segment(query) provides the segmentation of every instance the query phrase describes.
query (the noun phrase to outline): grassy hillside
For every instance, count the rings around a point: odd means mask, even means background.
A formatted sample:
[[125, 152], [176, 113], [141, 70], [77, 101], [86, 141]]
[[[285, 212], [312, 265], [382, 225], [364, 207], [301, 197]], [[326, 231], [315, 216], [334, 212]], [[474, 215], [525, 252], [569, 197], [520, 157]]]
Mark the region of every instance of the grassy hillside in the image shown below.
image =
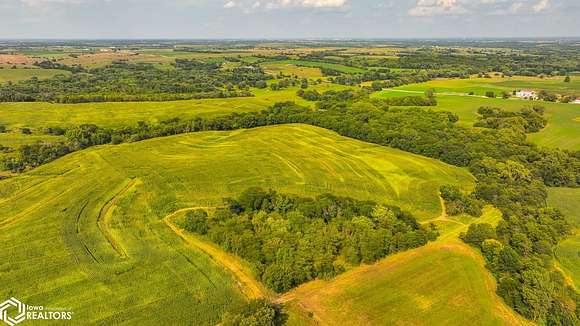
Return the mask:
[[16, 82], [29, 79], [33, 77], [36, 77], [40, 79], [48, 79], [53, 77], [58, 74], [68, 75], [70, 72], [62, 70], [54, 69], [0, 69], [0, 84], [4, 83], [9, 81]]
[[306, 284], [284, 295], [281, 300], [289, 306], [291, 324], [301, 325], [306, 321], [315, 321], [328, 325], [343, 325], [345, 320], [349, 320], [349, 325], [462, 325], [519, 325], [527, 323], [507, 307], [495, 293], [495, 283], [493, 278], [485, 268], [483, 258], [479, 253], [457, 239], [459, 231], [464, 231], [469, 223], [476, 222], [496, 223], [502, 216], [497, 210], [488, 207], [481, 219], [465, 218], [456, 219], [440, 218], [436, 222], [443, 234], [437, 241], [426, 246], [389, 257], [375, 264], [353, 269], [331, 281], [317, 281]]
[[[305, 105], [313, 105], [297, 96], [296, 95], [297, 87], [293, 87], [275, 92], [268, 89], [254, 89], [255, 97], [219, 99], [211, 99], [165, 102], [127, 102], [105, 103], [69, 104], [31, 103], [0, 103], [0, 123], [11, 128], [25, 127], [38, 128], [53, 126], [64, 126], [91, 123], [106, 127], [116, 127], [128, 125], [134, 125], [139, 121], [157, 122], [161, 120], [179, 117], [186, 119], [198, 116], [205, 117], [219, 116], [237, 112], [260, 111], [279, 101], [293, 101]], [[344, 86], [324, 84], [311, 87], [322, 92], [333, 89], [344, 89]]]
[[0, 181], [0, 278], [3, 282], [0, 297], [16, 296], [24, 301], [40, 305], [71, 307], [77, 321], [109, 324], [127, 321], [144, 324], [164, 322], [182, 323], [193, 320], [200, 324], [215, 324], [224, 310], [244, 300], [232, 275], [173, 231], [162, 219], [182, 207], [220, 204], [223, 196], [231, 196], [250, 186], [273, 187], [281, 191], [310, 195], [326, 192], [398, 204], [426, 218], [438, 213], [437, 189], [441, 183], [456, 183], [463, 187], [472, 187], [472, 179], [467, 172], [429, 159], [344, 138], [326, 130], [300, 125], [291, 125], [230, 132], [212, 132], [182, 135], [116, 146], [100, 146], [72, 154], [23, 175]]
[[556, 256], [560, 262], [562, 269], [572, 278], [577, 288], [580, 283], [580, 189], [564, 188], [550, 188], [549, 191], [548, 203], [552, 206], [561, 209], [568, 219], [570, 223], [575, 226], [576, 235], [560, 243], [556, 250]]

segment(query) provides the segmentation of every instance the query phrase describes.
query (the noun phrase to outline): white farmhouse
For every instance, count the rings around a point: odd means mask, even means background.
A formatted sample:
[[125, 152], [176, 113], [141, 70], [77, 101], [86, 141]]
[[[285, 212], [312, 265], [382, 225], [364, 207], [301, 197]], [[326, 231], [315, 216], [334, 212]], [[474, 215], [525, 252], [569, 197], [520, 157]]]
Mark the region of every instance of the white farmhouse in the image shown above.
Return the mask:
[[537, 94], [534, 90], [526, 89], [521, 89], [523, 90], [516, 91], [516, 96], [520, 98], [527, 99], [535, 99], [537, 98]]

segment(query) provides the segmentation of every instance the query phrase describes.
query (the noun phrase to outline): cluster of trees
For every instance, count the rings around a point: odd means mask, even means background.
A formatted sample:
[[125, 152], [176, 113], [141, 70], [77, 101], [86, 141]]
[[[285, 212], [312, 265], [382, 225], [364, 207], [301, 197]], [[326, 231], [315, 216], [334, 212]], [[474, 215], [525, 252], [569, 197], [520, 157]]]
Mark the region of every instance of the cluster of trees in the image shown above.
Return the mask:
[[559, 211], [538, 205], [534, 207], [528, 206], [518, 212], [504, 213], [504, 218], [495, 228], [488, 224], [473, 224], [462, 237], [464, 241], [473, 246], [480, 249], [486, 261], [486, 265], [498, 280], [498, 287], [497, 291], [504, 301], [522, 315], [541, 324], [554, 325], [577, 325], [580, 321], [577, 313], [580, 297], [573, 288], [569, 286], [561, 273], [553, 268], [553, 248], [569, 231], [569, 227], [565, 219]]
[[275, 91], [278, 90], [287, 88], [291, 86], [294, 87], [298, 85], [300, 85], [301, 89], [307, 89], [309, 86], [309, 82], [307, 78], [299, 78], [295, 76], [293, 76], [289, 78], [280, 79], [278, 82], [270, 84], [270, 89]]
[[47, 101], [51, 102], [72, 103], [114, 101], [160, 101], [211, 98], [220, 98], [246, 96], [253, 96], [248, 87], [263, 86], [271, 76], [265, 74], [259, 66], [245, 66], [227, 70], [220, 69], [220, 65], [193, 60], [176, 59], [173, 69], [161, 70], [150, 64], [143, 63], [133, 64], [122, 61], [115, 62], [105, 67], [88, 70], [76, 71], [70, 76], [58, 75], [53, 78], [44, 80], [32, 79], [12, 84], [7, 84], [0, 86], [0, 102]]
[[482, 213], [482, 209], [484, 205], [484, 201], [477, 198], [475, 196], [473, 193], [469, 194], [464, 193], [456, 187], [449, 185], [445, 185], [440, 188], [441, 197], [444, 199], [445, 203], [446, 213], [452, 216], [463, 214], [467, 214], [475, 217], [479, 217]]
[[431, 79], [428, 74], [420, 72], [415, 74], [396, 74], [388, 73], [381, 77], [381, 73], [371, 72], [358, 74], [342, 74], [339, 76], [328, 78], [331, 82], [336, 84], [354, 86], [366, 82], [373, 81], [373, 90], [380, 90], [384, 88], [389, 88], [404, 85], [429, 81]]
[[544, 128], [547, 124], [547, 119], [543, 117], [545, 109], [541, 106], [535, 105], [530, 108], [523, 108], [518, 112], [505, 111], [499, 108], [487, 107], [480, 107], [478, 110], [479, 117], [473, 126], [480, 127], [498, 129], [511, 128], [526, 133], [530, 133], [537, 132]]
[[580, 67], [577, 52], [559, 51], [564, 49], [552, 49], [553, 51], [546, 49], [528, 49], [522, 52], [504, 51], [490, 51], [486, 49], [477, 49], [468, 54], [456, 49], [423, 48], [409, 53], [396, 60], [391, 61], [388, 66], [394, 68], [437, 70], [440, 69], [461, 71], [468, 75], [492, 72], [500, 72], [507, 76], [517, 75], [528, 76], [549, 75], [564, 75], [569, 71], [578, 71]]
[[229, 312], [227, 312], [222, 316], [221, 325], [226, 326], [280, 326], [286, 324], [287, 316], [283, 313], [279, 307], [270, 303], [262, 299], [260, 300], [253, 300], [241, 307]]
[[315, 199], [282, 194], [257, 188], [250, 188], [242, 193], [237, 199], [227, 199], [230, 208], [216, 211], [211, 217], [204, 211], [195, 211], [187, 215], [182, 225], [185, 229], [205, 236], [221, 246], [227, 251], [235, 254], [251, 262], [262, 281], [276, 292], [284, 292], [305, 282], [319, 278], [329, 278], [341, 273], [349, 266], [374, 262], [390, 254], [421, 246], [436, 238], [437, 232], [430, 227], [422, 227], [412, 215], [396, 207], [377, 205], [376, 203], [326, 195], [319, 196]]
[[357, 98], [363, 98], [368, 96], [369, 92], [365, 89], [357, 90], [348, 89], [339, 91], [331, 90], [321, 93], [316, 90], [305, 90], [301, 89], [297, 91], [297, 95], [309, 101], [324, 101], [325, 103], [332, 102], [337, 102], [349, 101], [353, 100]]

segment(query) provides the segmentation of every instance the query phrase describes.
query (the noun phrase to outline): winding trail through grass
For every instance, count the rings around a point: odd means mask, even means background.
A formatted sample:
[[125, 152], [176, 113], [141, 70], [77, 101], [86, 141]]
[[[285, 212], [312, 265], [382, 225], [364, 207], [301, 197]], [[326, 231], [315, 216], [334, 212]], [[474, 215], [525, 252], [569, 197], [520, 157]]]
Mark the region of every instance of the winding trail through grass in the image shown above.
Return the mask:
[[136, 184], [137, 180], [132, 178], [131, 181], [121, 190], [112, 197], [101, 209], [98, 216], [97, 221], [99, 228], [111, 246], [117, 253], [121, 258], [126, 258], [127, 256], [121, 245], [117, 242], [115, 238], [110, 231], [108, 226], [110, 218], [112, 214], [113, 209], [116, 205], [122, 196], [126, 193]]
[[249, 267], [243, 262], [241, 258], [237, 257], [226, 252], [216, 245], [205, 240], [193, 234], [182, 229], [173, 223], [174, 218], [183, 213], [200, 209], [207, 210], [217, 209], [221, 207], [192, 207], [178, 210], [166, 216], [163, 220], [166, 225], [184, 241], [193, 248], [200, 250], [208, 255], [218, 264], [230, 272], [234, 276], [241, 291], [248, 300], [254, 299], [269, 298], [273, 296], [271, 292], [266, 289], [254, 276]]

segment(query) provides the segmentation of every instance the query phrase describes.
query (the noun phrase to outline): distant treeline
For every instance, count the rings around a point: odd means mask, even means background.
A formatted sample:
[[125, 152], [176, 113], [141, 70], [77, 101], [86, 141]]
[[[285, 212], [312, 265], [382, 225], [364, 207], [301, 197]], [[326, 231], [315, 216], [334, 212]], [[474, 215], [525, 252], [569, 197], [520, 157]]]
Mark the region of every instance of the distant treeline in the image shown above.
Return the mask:
[[[219, 64], [209, 63], [193, 60], [176, 59], [173, 69], [158, 69], [154, 65], [142, 63], [133, 64], [122, 61], [115, 62], [105, 67], [87, 70], [83, 68], [67, 70], [74, 72], [71, 76], [58, 75], [53, 78], [41, 80], [34, 78], [16, 83], [8, 83], [0, 86], [0, 102], [24, 102], [43, 101], [63, 103], [76, 103], [113, 101], [117, 102], [128, 101], [159, 101], [250, 96], [249, 87], [265, 85], [265, 81], [273, 77], [264, 73], [260, 67], [251, 65], [239, 67], [227, 70], [221, 69]], [[63, 69], [59, 64], [48, 62], [51, 64], [40, 64], [44, 67]]]
[[235, 199], [226, 199], [229, 205], [228, 209], [216, 211], [210, 218], [204, 210], [199, 210], [188, 213], [182, 225], [187, 230], [206, 236], [226, 250], [243, 258], [251, 263], [260, 279], [269, 287], [278, 292], [285, 292], [303, 283], [316, 279], [325, 279], [333, 277], [343, 272], [350, 266], [355, 266], [364, 263], [372, 263], [388, 255], [423, 245], [436, 238], [437, 234], [433, 228], [420, 226], [412, 215], [396, 207], [379, 205], [369, 201], [361, 201], [329, 195], [321, 195], [314, 199], [283, 194], [251, 187]]

